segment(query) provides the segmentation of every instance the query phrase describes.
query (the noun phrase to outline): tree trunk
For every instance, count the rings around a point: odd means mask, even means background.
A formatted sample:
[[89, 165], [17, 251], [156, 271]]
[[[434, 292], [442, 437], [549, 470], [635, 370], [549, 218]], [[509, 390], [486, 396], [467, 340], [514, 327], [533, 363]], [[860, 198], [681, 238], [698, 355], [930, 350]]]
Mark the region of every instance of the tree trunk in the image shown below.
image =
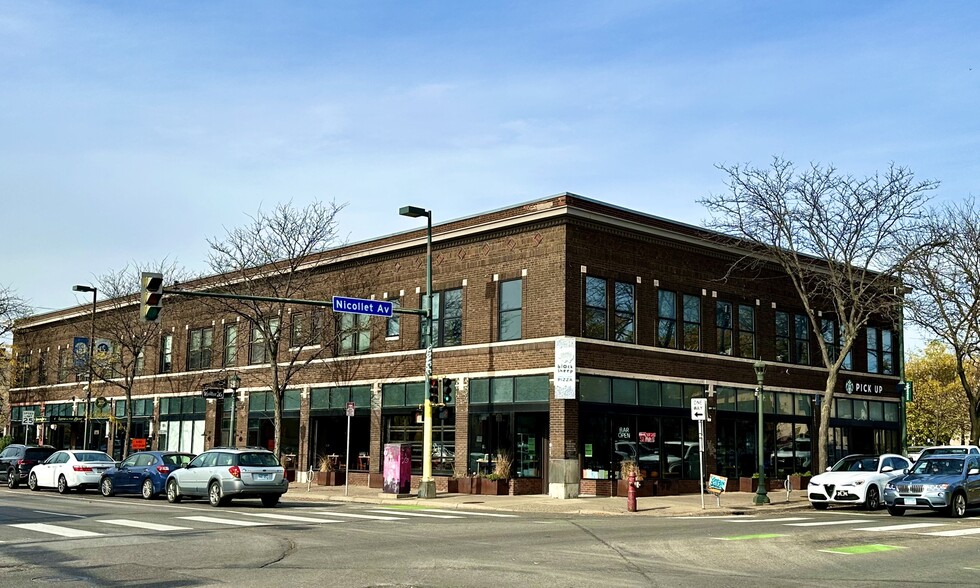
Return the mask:
[[282, 406], [284, 395], [284, 391], [277, 390], [275, 396], [274, 419], [274, 448], [273, 450], [277, 458], [281, 460], [282, 413]]
[[825, 471], [828, 464], [827, 456], [829, 441], [829, 423], [834, 404], [833, 400], [836, 383], [836, 373], [828, 376], [821, 406], [819, 427], [818, 432], [818, 449], [817, 474]]
[[968, 382], [964, 364], [964, 353], [955, 348], [956, 364], [956, 369], [959, 380], [967, 397], [969, 414], [971, 425], [970, 443], [976, 446], [980, 433], [980, 420], [977, 413], [977, 403], [972, 386]]
[[122, 458], [124, 460], [128, 457], [130, 445], [130, 441], [132, 426], [132, 406], [131, 393], [127, 390], [126, 399], [126, 419], [125, 434], [123, 439]]

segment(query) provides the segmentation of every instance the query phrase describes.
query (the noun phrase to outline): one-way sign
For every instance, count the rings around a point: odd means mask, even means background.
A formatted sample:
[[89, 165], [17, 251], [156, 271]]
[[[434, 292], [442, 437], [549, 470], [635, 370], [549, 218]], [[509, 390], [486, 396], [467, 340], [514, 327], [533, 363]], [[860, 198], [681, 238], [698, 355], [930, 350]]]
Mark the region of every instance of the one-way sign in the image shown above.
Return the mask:
[[703, 398], [691, 398], [691, 420], [702, 421], [706, 420], [707, 414], [707, 399]]

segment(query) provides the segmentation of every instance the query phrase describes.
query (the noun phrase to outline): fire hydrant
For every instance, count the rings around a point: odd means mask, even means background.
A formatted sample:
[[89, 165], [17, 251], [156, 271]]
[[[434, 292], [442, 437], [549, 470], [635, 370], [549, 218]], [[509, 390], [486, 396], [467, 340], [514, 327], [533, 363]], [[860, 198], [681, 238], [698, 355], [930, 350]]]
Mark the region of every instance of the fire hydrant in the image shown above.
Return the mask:
[[636, 473], [631, 471], [628, 476], [627, 506], [628, 512], [637, 512], [637, 496], [636, 496], [638, 484], [636, 480]]

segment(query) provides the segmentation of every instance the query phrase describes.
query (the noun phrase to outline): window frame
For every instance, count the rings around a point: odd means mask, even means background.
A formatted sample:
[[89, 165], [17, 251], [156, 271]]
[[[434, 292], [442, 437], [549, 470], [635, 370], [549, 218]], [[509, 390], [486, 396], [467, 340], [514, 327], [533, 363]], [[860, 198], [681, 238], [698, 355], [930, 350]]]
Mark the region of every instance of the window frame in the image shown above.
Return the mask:
[[338, 313], [336, 320], [337, 326], [337, 355], [353, 355], [369, 353], [371, 345], [371, 315], [352, 313]]
[[224, 325], [222, 345], [223, 350], [222, 359], [222, 367], [228, 367], [237, 366], [238, 334], [238, 322], [233, 322]]
[[160, 343], [159, 356], [158, 373], [173, 373], [173, 349], [174, 335], [170, 333], [161, 334]]
[[194, 371], [212, 368], [213, 331], [213, 326], [208, 326], [195, 329], [189, 329], [187, 332], [187, 355], [185, 361], [187, 371]]
[[[463, 336], [464, 300], [462, 287], [457, 287], [432, 292], [433, 300], [432, 308], [433, 316], [431, 321], [433, 331], [436, 336], [433, 339], [432, 347], [446, 347], [462, 345]], [[458, 334], [459, 339], [446, 342], [447, 324], [459, 323]], [[426, 320], [419, 320], [419, 339], [421, 348], [427, 348], [428, 342], [425, 333]], [[453, 297], [453, 306], [457, 295], [459, 300], [459, 314], [448, 315], [446, 311], [448, 305], [447, 300]], [[428, 308], [427, 295], [423, 294], [422, 299], [422, 309]], [[452, 332], [456, 332], [455, 328]]]
[[[507, 280], [503, 280], [498, 283], [498, 304], [497, 341], [503, 341], [519, 340], [523, 338], [523, 277]], [[516, 290], [510, 292], [511, 296], [516, 293], [516, 306], [507, 303], [507, 299], [505, 295], [505, 287], [513, 287], [516, 283]], [[511, 326], [516, 324], [516, 329]], [[513, 328], [508, 329], [509, 325]]]

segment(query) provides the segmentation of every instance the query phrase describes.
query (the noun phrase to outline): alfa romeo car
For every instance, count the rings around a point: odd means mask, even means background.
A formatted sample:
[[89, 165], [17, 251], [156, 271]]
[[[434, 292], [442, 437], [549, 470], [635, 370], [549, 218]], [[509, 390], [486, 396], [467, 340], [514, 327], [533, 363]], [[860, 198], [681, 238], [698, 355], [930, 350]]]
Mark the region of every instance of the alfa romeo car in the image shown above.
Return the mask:
[[920, 459], [908, 473], [889, 482], [885, 487], [884, 500], [889, 513], [894, 516], [901, 516], [909, 509], [942, 511], [953, 517], [963, 517], [968, 507], [980, 506], [980, 457], [972, 455], [958, 455], [935, 455]]
[[818, 510], [826, 509], [830, 504], [847, 505], [861, 505], [868, 510], [876, 510], [881, 508], [885, 485], [892, 479], [904, 473], [905, 469], [911, 467], [911, 462], [904, 457], [894, 454], [870, 455], [856, 454], [844, 457], [825, 472], [811, 478], [808, 487], [808, 498], [812, 506]]

